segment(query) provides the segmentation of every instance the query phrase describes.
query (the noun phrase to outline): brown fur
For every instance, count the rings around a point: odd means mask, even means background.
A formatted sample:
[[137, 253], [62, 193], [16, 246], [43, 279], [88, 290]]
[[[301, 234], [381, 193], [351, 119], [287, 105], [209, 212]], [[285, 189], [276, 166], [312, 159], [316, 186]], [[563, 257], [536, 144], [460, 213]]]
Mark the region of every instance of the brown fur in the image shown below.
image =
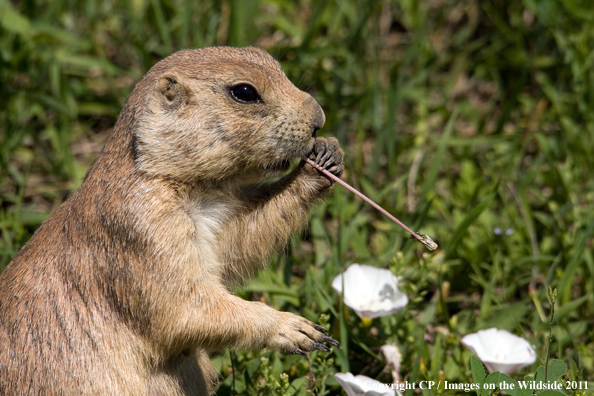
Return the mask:
[[[275, 348], [290, 353], [327, 349], [322, 342], [338, 345], [320, 327], [294, 314], [277, 311], [262, 303], [245, 301], [228, 292], [228, 287], [250, 276], [305, 223], [311, 208], [331, 183], [303, 161], [290, 173], [272, 184], [262, 182], [287, 170], [287, 160], [307, 154], [340, 176], [343, 155], [335, 140], [312, 137], [324, 122], [324, 114], [314, 99], [291, 84], [275, 60], [262, 50], [251, 48], [208, 48], [179, 52], [156, 64], [137, 85], [123, 108], [114, 131], [80, 187], [39, 229], [0, 276], [0, 394], [13, 395], [201, 395], [210, 393], [217, 378], [206, 352], [228, 348]], [[246, 82], [256, 88], [262, 99], [261, 103], [240, 103], [231, 96], [230, 87]]]

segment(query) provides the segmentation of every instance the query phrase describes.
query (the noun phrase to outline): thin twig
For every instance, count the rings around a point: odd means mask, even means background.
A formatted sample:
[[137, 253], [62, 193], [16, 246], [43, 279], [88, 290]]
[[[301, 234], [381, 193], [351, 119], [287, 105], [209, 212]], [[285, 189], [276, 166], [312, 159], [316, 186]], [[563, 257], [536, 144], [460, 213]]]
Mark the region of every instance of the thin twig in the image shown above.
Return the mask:
[[438, 246], [429, 236], [417, 233], [413, 231], [407, 226], [376, 203], [365, 195], [348, 184], [330, 172], [324, 169], [308, 158], [302, 157], [303, 160], [328, 177], [337, 182], [350, 191], [364, 200], [404, 229], [411, 234], [411, 239], [416, 239], [431, 251], [437, 250]]

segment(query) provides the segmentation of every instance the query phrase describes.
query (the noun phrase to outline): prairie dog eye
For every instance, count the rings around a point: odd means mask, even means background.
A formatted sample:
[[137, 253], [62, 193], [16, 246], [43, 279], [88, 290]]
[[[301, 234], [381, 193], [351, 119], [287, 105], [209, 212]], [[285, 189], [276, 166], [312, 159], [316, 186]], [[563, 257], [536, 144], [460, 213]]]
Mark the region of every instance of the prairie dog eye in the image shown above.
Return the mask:
[[260, 97], [255, 88], [247, 84], [240, 84], [235, 86], [231, 87], [230, 92], [233, 98], [237, 101], [243, 103], [258, 103], [262, 102]]

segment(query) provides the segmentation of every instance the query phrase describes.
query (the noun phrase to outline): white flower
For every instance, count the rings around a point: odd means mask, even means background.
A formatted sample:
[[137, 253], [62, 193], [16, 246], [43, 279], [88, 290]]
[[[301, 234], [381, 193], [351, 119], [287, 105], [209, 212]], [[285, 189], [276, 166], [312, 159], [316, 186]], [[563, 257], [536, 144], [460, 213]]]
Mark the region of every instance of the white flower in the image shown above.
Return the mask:
[[510, 333], [508, 331], [491, 328], [492, 329], [478, 331], [477, 333], [467, 335], [462, 338], [461, 343], [472, 351], [483, 362], [490, 372], [497, 371], [507, 374], [509, 374], [522, 367], [534, 363], [536, 359], [536, 353], [526, 340]]
[[395, 396], [395, 391], [387, 385], [368, 377], [361, 375], [353, 376], [353, 374], [349, 372], [350, 373], [339, 373], [335, 374], [335, 378], [346, 392], [348, 396]]
[[401, 357], [400, 351], [398, 349], [395, 345], [385, 345], [380, 348], [380, 351], [384, 354], [387, 365], [392, 366], [392, 373], [393, 379], [395, 383], [399, 382], [399, 376]]
[[[352, 264], [344, 273], [337, 276], [332, 282], [332, 286], [337, 293], [343, 295], [344, 303], [351, 308], [362, 318], [373, 318], [390, 315], [407, 305], [408, 301], [408, 297], [398, 290], [398, 282], [399, 278], [393, 275], [389, 269], [381, 269], [369, 266], [356, 264]], [[344, 278], [344, 293], [342, 293], [343, 283]]]

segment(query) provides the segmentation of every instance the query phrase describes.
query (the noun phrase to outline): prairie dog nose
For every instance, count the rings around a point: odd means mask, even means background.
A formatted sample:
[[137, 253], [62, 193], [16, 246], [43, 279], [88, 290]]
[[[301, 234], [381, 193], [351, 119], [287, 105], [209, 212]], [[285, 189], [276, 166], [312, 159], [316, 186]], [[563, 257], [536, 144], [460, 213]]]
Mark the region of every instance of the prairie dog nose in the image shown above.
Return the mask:
[[304, 108], [311, 112], [312, 116], [312, 121], [313, 121], [312, 125], [314, 129], [314, 133], [323, 127], [325, 123], [325, 115], [321, 107], [314, 98], [309, 94], [304, 102]]

